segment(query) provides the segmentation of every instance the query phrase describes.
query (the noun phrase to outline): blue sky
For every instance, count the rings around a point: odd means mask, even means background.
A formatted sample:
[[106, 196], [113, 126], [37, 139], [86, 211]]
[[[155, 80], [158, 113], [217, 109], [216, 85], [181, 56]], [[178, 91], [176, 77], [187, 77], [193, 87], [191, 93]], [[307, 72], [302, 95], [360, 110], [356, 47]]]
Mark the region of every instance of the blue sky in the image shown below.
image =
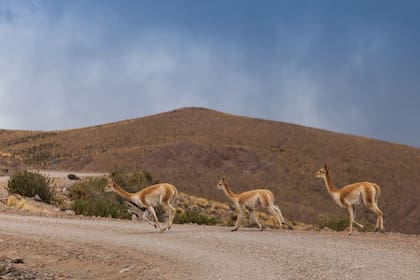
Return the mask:
[[351, 134], [365, 136], [420, 147], [420, 16], [420, 1], [410, 1], [168, 1], [84, 1], [44, 0], [40, 1], [0, 0], [0, 128], [44, 130], [76, 128], [139, 117], [188, 106], [200, 106], [230, 113], [293, 123]]

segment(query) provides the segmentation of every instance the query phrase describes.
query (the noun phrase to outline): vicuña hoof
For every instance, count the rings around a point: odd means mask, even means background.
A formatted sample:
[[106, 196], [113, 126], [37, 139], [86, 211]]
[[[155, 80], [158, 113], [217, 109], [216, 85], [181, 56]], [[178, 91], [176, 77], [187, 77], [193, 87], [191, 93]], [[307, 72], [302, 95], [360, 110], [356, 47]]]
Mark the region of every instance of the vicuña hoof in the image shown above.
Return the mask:
[[239, 230], [237, 229], [239, 228], [235, 228], [230, 231], [232, 232]]

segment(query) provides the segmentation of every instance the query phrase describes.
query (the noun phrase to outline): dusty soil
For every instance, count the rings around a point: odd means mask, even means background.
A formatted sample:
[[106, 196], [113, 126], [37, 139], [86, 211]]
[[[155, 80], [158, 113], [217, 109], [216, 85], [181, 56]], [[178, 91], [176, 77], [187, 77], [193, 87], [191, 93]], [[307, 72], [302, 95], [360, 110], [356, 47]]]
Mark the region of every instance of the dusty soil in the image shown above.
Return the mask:
[[12, 234], [1, 232], [0, 247], [1, 255], [13, 259], [22, 259], [24, 263], [14, 265], [14, 271], [0, 279], [162, 279], [170, 279], [169, 274], [171, 269], [175, 264], [158, 256], [148, 255], [148, 258], [141, 258], [128, 248], [106, 245], [99, 243], [91, 243], [74, 241], [46, 239], [41, 238], [38, 236], [29, 236], [25, 234], [15, 233]]
[[[60, 211], [53, 215], [41, 216], [6, 207], [3, 203], [7, 195], [3, 188], [6, 182], [5, 177], [0, 177], [0, 267], [5, 264], [12, 266], [14, 270], [0, 277], [2, 279], [259, 279], [420, 279], [420, 236], [391, 233], [384, 234], [366, 233], [356, 233], [349, 237], [345, 233], [329, 232], [278, 230], [271, 229], [261, 232], [256, 229], [242, 228], [237, 232], [230, 232], [230, 227], [186, 225], [174, 225], [170, 231], [161, 234], [144, 222], [82, 217], [67, 215]], [[52, 177], [62, 178], [61, 186], [68, 184], [63, 177], [66, 173], [48, 174]], [[22, 259], [23, 263], [9, 264], [18, 259]]]
[[1, 254], [13, 258], [22, 258], [25, 264], [16, 264], [20, 269], [39, 272], [40, 277], [31, 279], [283, 279], [420, 279], [420, 237], [390, 233], [386, 234], [356, 233], [352, 236], [334, 232], [306, 232], [279, 230], [269, 230], [260, 232], [255, 229], [242, 229], [237, 232], [230, 232], [228, 227], [187, 225], [174, 225], [169, 232], [159, 233], [145, 223], [98, 218], [69, 218], [22, 216], [4, 209], [0, 215], [0, 246]]

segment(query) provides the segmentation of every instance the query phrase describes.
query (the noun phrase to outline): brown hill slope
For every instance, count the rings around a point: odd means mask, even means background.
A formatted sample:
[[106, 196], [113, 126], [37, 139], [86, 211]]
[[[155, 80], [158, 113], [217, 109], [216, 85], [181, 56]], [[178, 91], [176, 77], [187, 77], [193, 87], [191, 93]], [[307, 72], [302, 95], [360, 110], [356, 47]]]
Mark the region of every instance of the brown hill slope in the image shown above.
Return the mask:
[[[330, 164], [337, 187], [356, 181], [365, 180], [378, 183], [383, 189], [379, 204], [385, 212], [385, 229], [410, 233], [420, 233], [420, 149], [359, 137], [346, 135], [284, 123], [236, 116], [198, 108], [187, 108], [142, 118], [98, 126], [73, 130], [46, 132], [0, 130], [0, 151], [22, 161], [29, 167], [62, 169], [85, 171], [109, 171], [116, 167], [131, 170], [140, 169], [149, 171], [161, 180], [174, 183], [180, 191], [217, 200], [227, 201], [223, 194], [215, 188], [216, 180], [222, 176], [230, 176], [234, 190], [238, 192], [257, 187], [272, 189], [286, 217], [306, 222], [317, 223], [329, 216], [347, 215], [344, 209], [339, 209], [329, 197], [321, 180], [314, 177], [314, 172], [325, 163]], [[368, 214], [366, 210], [358, 210], [358, 217]], [[374, 220], [373, 215], [369, 214], [369, 220]]]

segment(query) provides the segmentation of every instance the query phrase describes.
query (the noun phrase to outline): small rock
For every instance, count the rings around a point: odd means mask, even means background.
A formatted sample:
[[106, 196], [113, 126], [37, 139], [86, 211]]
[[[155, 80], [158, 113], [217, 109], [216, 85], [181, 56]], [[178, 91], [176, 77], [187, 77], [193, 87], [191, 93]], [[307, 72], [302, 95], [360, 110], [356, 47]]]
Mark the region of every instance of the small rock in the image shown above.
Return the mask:
[[134, 266], [130, 266], [128, 267], [123, 269], [119, 271], [120, 274], [128, 271], [133, 268], [134, 268]]
[[72, 210], [66, 210], [65, 212], [66, 214], [75, 215], [75, 212]]
[[38, 201], [42, 202], [43, 201], [37, 193], [34, 197], [35, 202], [36, 201]]

